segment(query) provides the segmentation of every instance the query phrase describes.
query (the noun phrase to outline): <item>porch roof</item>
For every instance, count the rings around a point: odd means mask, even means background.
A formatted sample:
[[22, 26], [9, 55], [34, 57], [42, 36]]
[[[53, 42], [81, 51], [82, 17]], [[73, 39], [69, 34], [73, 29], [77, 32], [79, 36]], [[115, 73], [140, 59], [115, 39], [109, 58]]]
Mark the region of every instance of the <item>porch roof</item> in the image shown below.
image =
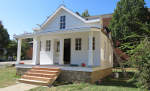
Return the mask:
[[56, 30], [52, 31], [42, 31], [34, 33], [30, 33], [18, 35], [14, 36], [14, 38], [19, 39], [19, 38], [23, 39], [27, 38], [31, 38], [44, 35], [51, 35], [62, 34], [71, 33], [84, 32], [97, 31], [99, 31], [100, 28], [96, 27], [85, 27], [83, 28], [75, 28], [62, 30], [58, 30], [54, 31]]

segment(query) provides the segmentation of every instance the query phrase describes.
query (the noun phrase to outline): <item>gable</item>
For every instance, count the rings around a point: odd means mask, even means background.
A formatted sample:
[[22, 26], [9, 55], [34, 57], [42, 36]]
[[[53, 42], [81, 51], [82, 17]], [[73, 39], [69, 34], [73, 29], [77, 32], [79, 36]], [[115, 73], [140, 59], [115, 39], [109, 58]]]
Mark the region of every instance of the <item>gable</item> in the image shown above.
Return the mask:
[[88, 24], [85, 23], [80, 19], [74, 16], [65, 10], [64, 9], [60, 9], [62, 10], [58, 10], [60, 11], [56, 13], [58, 14], [54, 14], [56, 15], [52, 18], [51, 17], [51, 21], [50, 19], [49, 22], [44, 26], [42, 30], [45, 31], [55, 31], [60, 30], [60, 18], [61, 16], [65, 16], [66, 18], [66, 28], [65, 29], [79, 28], [84, 27], [88, 27]]
[[100, 23], [99, 25], [100, 19], [88, 20], [85, 19], [73, 12], [63, 6], [61, 6], [45, 21], [39, 28], [35, 28], [32, 30], [37, 31], [56, 31], [60, 30], [60, 17], [62, 16], [66, 16], [66, 26], [65, 30], [68, 30], [76, 28], [76, 29], [78, 28], [93, 27], [100, 27]]

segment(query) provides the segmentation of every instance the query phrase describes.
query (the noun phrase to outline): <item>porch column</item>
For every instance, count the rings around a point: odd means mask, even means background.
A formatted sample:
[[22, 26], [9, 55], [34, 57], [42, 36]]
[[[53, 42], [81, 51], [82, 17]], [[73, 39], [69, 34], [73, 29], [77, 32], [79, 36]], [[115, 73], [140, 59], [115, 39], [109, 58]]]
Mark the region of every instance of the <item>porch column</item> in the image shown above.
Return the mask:
[[16, 64], [20, 64], [19, 63], [21, 59], [21, 49], [22, 39], [18, 39], [18, 43], [17, 54], [17, 59]]
[[93, 32], [89, 32], [89, 42], [88, 46], [89, 44], [89, 48], [88, 55], [89, 53], [88, 58], [88, 66], [93, 66]]
[[39, 40], [36, 36], [34, 39], [33, 37], [33, 51], [32, 64], [35, 65], [39, 64], [40, 63], [39, 60], [39, 55], [40, 57], [39, 53], [40, 55], [39, 51], [40, 53], [39, 44]]
[[64, 39], [60, 39], [60, 47], [59, 60], [59, 64], [62, 65], [64, 64], [64, 59], [63, 61], [64, 55]]
[[54, 62], [54, 39], [52, 39], [51, 42], [51, 55], [52, 65]]

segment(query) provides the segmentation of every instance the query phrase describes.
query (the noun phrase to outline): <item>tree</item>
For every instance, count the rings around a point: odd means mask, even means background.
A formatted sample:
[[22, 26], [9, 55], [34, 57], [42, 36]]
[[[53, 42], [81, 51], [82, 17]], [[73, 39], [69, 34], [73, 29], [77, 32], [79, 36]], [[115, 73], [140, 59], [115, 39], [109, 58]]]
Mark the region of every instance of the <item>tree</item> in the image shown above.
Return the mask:
[[119, 41], [121, 45], [119, 47], [125, 52], [130, 55], [134, 54], [133, 53], [133, 50], [140, 42], [142, 40], [146, 37], [144, 36], [150, 37], [150, 12], [149, 14], [148, 9], [145, 5], [145, 4], [144, 0], [120, 0], [117, 5], [117, 7], [114, 12], [112, 19], [110, 23], [109, 28], [112, 32], [112, 38], [114, 42]]
[[[17, 55], [17, 41], [15, 40], [10, 40], [10, 41], [7, 48], [8, 52], [7, 50], [7, 56], [10, 56], [13, 57], [11, 56], [16, 57]], [[15, 58], [14, 57], [14, 59], [15, 59]]]
[[87, 17], [91, 15], [89, 13], [88, 10], [85, 10], [82, 14], [82, 17]]
[[[0, 49], [4, 49], [2, 50], [6, 49], [9, 42], [10, 41], [8, 32], [7, 31], [3, 26], [1, 22], [0, 23]], [[4, 53], [0, 52], [0, 56], [4, 55], [2, 54]]]
[[146, 39], [139, 44], [133, 51], [134, 51], [134, 53], [131, 57], [131, 58], [128, 63], [129, 65], [130, 66], [138, 69], [138, 70], [133, 77], [131, 81], [135, 81], [137, 86], [146, 89], [144, 88], [149, 89], [150, 89], [150, 77], [149, 72], [150, 74], [150, 68], [149, 70], [150, 66], [150, 40], [149, 42], [147, 37]]
[[[17, 40], [10, 40], [10, 41], [7, 48], [8, 52], [7, 54], [8, 56], [12, 56], [16, 57], [17, 55]], [[30, 47], [29, 42], [30, 42], [33, 40], [29, 38], [30, 39], [26, 39], [22, 40], [21, 53], [22, 60], [23, 59], [27, 58], [26, 57], [26, 52], [29, 48]]]

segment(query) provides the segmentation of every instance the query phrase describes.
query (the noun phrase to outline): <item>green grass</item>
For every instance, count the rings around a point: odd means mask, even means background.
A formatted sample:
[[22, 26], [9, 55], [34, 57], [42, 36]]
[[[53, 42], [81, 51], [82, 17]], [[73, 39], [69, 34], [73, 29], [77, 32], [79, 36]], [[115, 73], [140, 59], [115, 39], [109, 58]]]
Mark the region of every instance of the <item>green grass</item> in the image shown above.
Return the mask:
[[20, 76], [16, 76], [16, 68], [14, 67], [2, 67], [4, 68], [0, 68], [0, 88], [6, 87], [10, 85], [16, 84], [17, 77], [18, 79], [19, 77]]
[[104, 82], [103, 84], [99, 85], [94, 84], [82, 83], [77, 83], [64, 85], [54, 86], [50, 88], [48, 87], [41, 87], [43, 86], [35, 88], [28, 91], [145, 91], [143, 90], [142, 90], [133, 86], [132, 84], [129, 84], [125, 82]]

